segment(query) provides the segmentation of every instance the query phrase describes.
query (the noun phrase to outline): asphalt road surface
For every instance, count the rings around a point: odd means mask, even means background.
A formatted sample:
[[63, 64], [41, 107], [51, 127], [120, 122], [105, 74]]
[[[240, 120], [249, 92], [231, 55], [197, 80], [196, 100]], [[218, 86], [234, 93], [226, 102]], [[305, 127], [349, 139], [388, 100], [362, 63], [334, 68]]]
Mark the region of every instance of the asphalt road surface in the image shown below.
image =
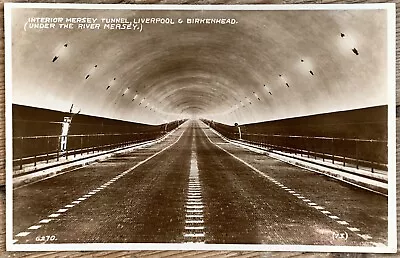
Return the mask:
[[13, 193], [13, 239], [16, 244], [71, 243], [203, 243], [321, 245], [378, 246], [387, 244], [387, 197], [320, 175], [244, 149], [227, 142], [220, 138], [199, 121], [188, 121], [161, 143], [116, 156], [61, 175], [15, 189]]

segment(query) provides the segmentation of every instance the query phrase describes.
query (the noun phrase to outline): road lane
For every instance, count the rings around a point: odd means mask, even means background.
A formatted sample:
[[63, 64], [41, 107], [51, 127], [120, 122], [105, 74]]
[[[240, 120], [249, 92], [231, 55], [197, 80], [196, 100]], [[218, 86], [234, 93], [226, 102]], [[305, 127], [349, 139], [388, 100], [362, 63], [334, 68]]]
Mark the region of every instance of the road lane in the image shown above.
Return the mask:
[[[42, 231], [56, 220], [62, 220], [63, 216], [55, 218], [48, 218], [49, 215], [57, 213], [58, 210], [66, 205], [77, 205], [69, 211], [72, 211], [82, 206], [83, 202], [78, 204], [71, 203], [83, 197], [86, 194], [111, 180], [122, 172], [137, 165], [158, 152], [173, 144], [181, 135], [188, 125], [184, 125], [183, 128], [178, 130], [164, 141], [155, 145], [134, 151], [130, 153], [118, 155], [110, 159], [67, 173], [14, 190], [13, 196], [14, 200], [13, 214], [14, 224], [13, 230], [14, 236], [22, 232], [26, 232], [28, 228], [34, 225], [41, 225], [41, 228], [33, 231]], [[105, 199], [101, 206], [105, 207], [110, 203], [118, 202], [118, 196], [114, 196], [114, 200]], [[32, 234], [28, 237], [20, 238], [19, 242], [33, 241]], [[37, 223], [44, 219], [53, 219], [52, 223]], [[164, 160], [167, 160], [168, 153], [166, 149], [165, 151], [158, 155], [164, 154]], [[72, 218], [74, 221], [78, 220], [80, 208], [76, 216]], [[55, 231], [48, 233], [52, 235], [59, 232]], [[75, 234], [75, 238], [80, 239], [79, 234]], [[112, 217], [112, 210], [107, 216]], [[115, 181], [125, 180], [125, 177]], [[65, 230], [70, 233], [70, 227]], [[97, 196], [93, 196], [88, 199], [93, 199]], [[76, 224], [71, 228], [77, 228]], [[100, 191], [106, 191], [105, 188]], [[99, 191], [96, 195], [100, 194]]]
[[[387, 244], [387, 198], [383, 196], [356, 187], [314, 172], [299, 168], [271, 158], [249, 151], [245, 149], [228, 143], [216, 135], [203, 124], [201, 126], [204, 132], [208, 135], [210, 140], [220, 147], [235, 155], [248, 164], [273, 179], [272, 183], [296, 197], [306, 197], [301, 200], [310, 200], [309, 204], [315, 204], [314, 208], [324, 207], [318, 211], [323, 212], [330, 219], [341, 226], [338, 230], [339, 233], [346, 233], [350, 235], [350, 239], [346, 241], [346, 245], [352, 243], [366, 245], [383, 244]], [[289, 205], [282, 204], [286, 207]]]

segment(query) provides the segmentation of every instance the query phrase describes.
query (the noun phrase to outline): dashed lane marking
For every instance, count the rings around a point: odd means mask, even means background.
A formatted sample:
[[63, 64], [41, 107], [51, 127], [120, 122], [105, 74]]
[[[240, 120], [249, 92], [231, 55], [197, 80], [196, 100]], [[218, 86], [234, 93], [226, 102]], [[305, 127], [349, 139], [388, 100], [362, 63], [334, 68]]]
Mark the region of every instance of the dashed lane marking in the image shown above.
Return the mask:
[[369, 240], [373, 238], [372, 237], [366, 234], [357, 234], [357, 235], [365, 240]]
[[39, 229], [41, 226], [42, 225], [34, 225], [36, 226], [32, 226], [27, 229], [34, 230]]
[[197, 238], [204, 238], [205, 236], [205, 234], [203, 233], [197, 233], [193, 234], [184, 234], [184, 237]]
[[185, 229], [190, 230], [204, 230], [204, 226], [185, 226]]
[[[306, 203], [308, 203], [309, 206], [314, 208], [318, 210], [325, 215], [331, 219], [335, 220], [338, 224], [343, 225], [349, 225], [349, 223], [345, 221], [340, 219], [339, 217], [334, 215], [329, 215], [332, 213], [329, 211], [325, 210], [325, 208], [321, 206], [302, 196], [294, 190], [291, 189], [282, 184], [273, 178], [267, 175], [245, 161], [234, 155], [217, 144], [212, 141], [211, 140], [208, 135], [204, 131], [204, 129], [202, 129], [208, 140], [217, 147], [237, 160], [241, 162], [262, 176], [266, 178], [274, 183], [282, 189], [283, 189], [294, 196]], [[373, 238], [367, 234], [357, 234], [357, 236], [358, 236], [365, 240], [370, 240]], [[348, 227], [346, 228], [353, 232], [357, 232], [361, 231], [360, 229], [353, 227]], [[371, 244], [378, 245], [380, 244], [379, 243], [373, 243]]]
[[189, 213], [201, 213], [204, 211], [201, 209], [187, 209], [186, 212]]
[[24, 237], [30, 234], [32, 232], [21, 232], [16, 235], [18, 237]]
[[[71, 202], [71, 204], [66, 205], [63, 207], [70, 208], [71, 208], [85, 200], [102, 190], [103, 190], [119, 179], [123, 176], [132, 171], [141, 165], [160, 154], [174, 145], [180, 140], [185, 130], [183, 130], [183, 131], [175, 142], [165, 147], [161, 150], [155, 153], [149, 157], [139, 162], [134, 166], [124, 171], [117, 176], [93, 190], [89, 191], [89, 193], [84, 195], [76, 200]], [[56, 212], [61, 212], [51, 214], [47, 217], [53, 218], [57, 218], [61, 215], [60, 213], [65, 213], [69, 210], [67, 209], [60, 209]], [[16, 233], [16, 237], [24, 237], [30, 234], [32, 232], [25, 231], [27, 232], [21, 232], [17, 234]], [[46, 224], [53, 220], [49, 219], [43, 219], [38, 222], [44, 224]], [[27, 228], [30, 230], [34, 230], [39, 228], [42, 226], [38, 226], [34, 225]], [[17, 241], [19, 240], [14, 240]]]

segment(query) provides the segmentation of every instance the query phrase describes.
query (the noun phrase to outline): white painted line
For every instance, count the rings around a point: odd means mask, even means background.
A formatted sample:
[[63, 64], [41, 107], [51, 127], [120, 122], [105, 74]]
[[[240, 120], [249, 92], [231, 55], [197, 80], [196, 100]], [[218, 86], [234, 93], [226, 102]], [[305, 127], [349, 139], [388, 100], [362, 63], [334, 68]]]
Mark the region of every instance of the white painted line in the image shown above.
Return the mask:
[[88, 195], [93, 195], [97, 193], [94, 191], [90, 192], [89, 191]]
[[311, 202], [311, 200], [307, 199], [303, 199], [304, 202]]
[[201, 213], [204, 211], [201, 209], [186, 209], [186, 212], [189, 213]]
[[88, 194], [83, 196], [84, 198], [88, 198], [92, 196]]
[[15, 236], [19, 237], [24, 237], [30, 234], [32, 232], [21, 232]]
[[193, 200], [195, 201], [190, 201], [189, 203], [189, 201], [185, 204], [188, 205], [195, 205], [202, 204], [201, 200]]
[[353, 232], [358, 232], [361, 231], [357, 228], [352, 227], [348, 227], [349, 230]]
[[188, 224], [201, 224], [205, 222], [202, 220], [186, 220], [185, 223]]
[[188, 193], [188, 196], [199, 196], [202, 194], [200, 193]]
[[301, 194], [296, 193], [292, 194], [295, 196], [299, 196]]
[[335, 219], [339, 219], [339, 217], [333, 215], [328, 217], [331, 217], [329, 218]]
[[293, 194], [297, 192], [293, 191], [289, 191], [289, 193], [292, 193]]
[[315, 209], [319, 210], [323, 210], [325, 208], [321, 206], [314, 206]]
[[47, 217], [50, 217], [55, 218], [61, 215], [59, 214], [52, 214]]
[[86, 198], [79, 198], [76, 200], [81, 201], [86, 200]]
[[189, 209], [200, 209], [204, 208], [204, 205], [187, 205], [186, 208]]
[[366, 234], [356, 234], [365, 240], [373, 239], [372, 238], [372, 237]]
[[310, 202], [310, 203], [307, 204], [311, 206], [316, 206], [318, 204], [314, 203]]
[[189, 189], [188, 192], [189, 193], [201, 193], [201, 190], [193, 189], [194, 190]]
[[296, 198], [303, 199], [306, 197], [300, 196], [299, 196]]
[[186, 214], [186, 217], [189, 218], [203, 218], [203, 215], [193, 214]]
[[206, 235], [203, 233], [198, 233], [196, 234], [184, 234], [184, 237], [193, 237], [194, 238], [199, 237], [203, 237]]
[[41, 225], [35, 225], [30, 227], [27, 229], [34, 230], [35, 230], [41, 227]]
[[342, 225], [348, 225], [349, 223], [345, 221], [338, 221], [336, 222]]
[[293, 191], [289, 188], [287, 188], [283, 190], [289, 191]]
[[79, 201], [74, 201], [71, 203], [75, 204], [79, 204], [81, 202]]
[[19, 241], [14, 239], [13, 242], [13, 244]]
[[68, 211], [68, 209], [60, 209], [56, 212], [61, 212], [62, 213]]
[[320, 211], [325, 214], [332, 214], [328, 211], [324, 210]]
[[44, 219], [40, 221], [38, 222], [40, 223], [48, 223], [52, 220], [50, 219]]
[[185, 226], [185, 229], [192, 230], [204, 230], [204, 226]]

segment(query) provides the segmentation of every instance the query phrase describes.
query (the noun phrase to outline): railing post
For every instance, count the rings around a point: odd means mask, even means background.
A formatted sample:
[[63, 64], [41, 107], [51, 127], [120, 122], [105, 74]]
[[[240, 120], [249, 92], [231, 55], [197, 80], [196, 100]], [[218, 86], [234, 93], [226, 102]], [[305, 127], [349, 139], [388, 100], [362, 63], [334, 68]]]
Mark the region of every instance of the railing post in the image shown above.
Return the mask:
[[49, 140], [50, 142], [50, 136], [45, 137], [47, 138], [47, 145], [46, 150], [47, 148], [46, 155], [46, 163], [49, 163], [49, 155], [48, 155], [50, 150], [48, 149], [50, 149], [49, 144], [50, 146]]
[[332, 138], [332, 144], [331, 148], [332, 158], [332, 164], [334, 164], [334, 138]]
[[81, 134], [80, 139], [80, 153], [82, 157], [83, 151], [83, 137]]
[[23, 166], [22, 161], [22, 155], [23, 157], [22, 152], [23, 154], [22, 150], [24, 149], [23, 146], [23, 137], [21, 137], [20, 150], [20, 154], [21, 152], [20, 157], [20, 169], [22, 169], [22, 164]]
[[358, 146], [357, 145], [358, 141], [356, 139], [355, 143], [355, 147], [356, 157], [356, 166], [357, 170], [359, 167], [359, 163], [358, 150]]

